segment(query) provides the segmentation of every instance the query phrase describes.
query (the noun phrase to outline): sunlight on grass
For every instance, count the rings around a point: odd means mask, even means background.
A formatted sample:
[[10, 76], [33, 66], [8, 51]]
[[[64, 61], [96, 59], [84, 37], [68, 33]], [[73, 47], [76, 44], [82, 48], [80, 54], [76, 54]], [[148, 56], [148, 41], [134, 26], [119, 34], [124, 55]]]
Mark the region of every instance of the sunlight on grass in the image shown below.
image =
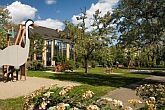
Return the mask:
[[22, 110], [23, 106], [23, 97], [19, 97], [19, 98], [8, 99], [4, 100], [0, 100], [0, 110]]
[[[142, 79], [147, 77], [151, 75], [141, 74], [136, 74], [130, 73], [126, 70], [121, 69], [115, 70], [114, 71], [114, 72], [123, 73], [123, 74], [116, 75], [112, 74], [106, 74], [105, 72], [105, 68], [93, 68], [89, 69], [89, 73], [88, 74], [84, 74], [84, 70], [83, 68], [79, 68], [76, 72], [70, 73], [51, 73], [43, 71], [28, 71], [28, 76], [33, 77], [40, 77], [52, 79], [64, 80], [69, 81], [78, 82], [82, 84], [81, 86], [75, 87], [75, 89], [73, 89], [73, 92], [80, 94], [84, 92], [85, 91], [90, 90], [94, 92], [97, 98], [105, 95], [106, 93], [115, 89], [121, 87], [134, 83], [135, 83], [142, 80]], [[0, 100], [0, 109], [5, 110], [22, 110], [23, 102], [23, 98], [21, 97], [13, 99]]]

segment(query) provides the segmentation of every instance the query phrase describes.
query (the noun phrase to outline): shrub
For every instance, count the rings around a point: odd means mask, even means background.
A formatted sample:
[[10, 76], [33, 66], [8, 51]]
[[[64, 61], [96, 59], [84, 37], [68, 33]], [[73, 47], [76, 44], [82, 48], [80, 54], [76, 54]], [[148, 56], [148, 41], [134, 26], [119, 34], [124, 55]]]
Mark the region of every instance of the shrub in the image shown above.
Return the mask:
[[65, 63], [66, 61], [66, 57], [61, 55], [56, 55], [53, 57], [53, 61], [57, 62], [56, 63], [56, 64], [59, 63]]
[[155, 109], [160, 109], [164, 108], [165, 110], [165, 105], [164, 107], [165, 103], [165, 84], [144, 84], [146, 85], [142, 85], [136, 89], [137, 93], [137, 95], [144, 99], [145, 101], [146, 99], [146, 103], [147, 107], [154, 110]]
[[[142, 104], [142, 102], [140, 100], [136, 99], [131, 99], [127, 101], [134, 106], [133, 107], [133, 108], [128, 106], [126, 107], [123, 106], [123, 102], [122, 101], [110, 98], [100, 98], [96, 97], [94, 92], [89, 90], [85, 91], [86, 92], [82, 91], [80, 92], [78, 89], [77, 91], [73, 90], [74, 86], [70, 86], [62, 88], [59, 88], [55, 86], [51, 86], [50, 88], [46, 89], [43, 87], [40, 88], [40, 89], [33, 92], [31, 94], [24, 97], [24, 104], [23, 109], [26, 110], [138, 110], [137, 107], [138, 104]], [[143, 109], [150, 110], [164, 110], [163, 105], [164, 105], [163, 101], [164, 99], [164, 95], [161, 94], [165, 94], [164, 89], [164, 85], [158, 84], [160, 85], [144, 85], [137, 88], [137, 95], [139, 95], [145, 99], [146, 99], [146, 103], [144, 104], [148, 105]], [[150, 88], [151, 90], [147, 89]], [[155, 90], [153, 89], [154, 87], [155, 89]]]
[[82, 63], [76, 61], [75, 63], [75, 67], [78, 68], [82, 67]]
[[35, 91], [29, 95], [25, 96], [24, 99], [24, 104], [23, 109], [26, 110], [65, 110], [101, 110], [101, 109], [105, 110], [105, 109], [109, 110], [111, 108], [109, 107], [117, 108], [122, 110], [123, 109], [123, 105], [121, 101], [109, 98], [103, 98], [99, 99], [95, 97], [95, 94], [91, 91], [90, 90], [86, 91], [83, 93], [78, 93], [78, 91], [75, 91], [72, 93], [73, 86], [69, 86], [64, 88], [59, 88], [55, 86], [53, 86], [48, 89], [46, 89], [43, 87], [42, 87], [38, 90]]
[[92, 68], [95, 68], [98, 63], [95, 61], [91, 61], [90, 64]]
[[44, 66], [43, 66], [42, 62], [39, 62], [35, 60], [31, 61], [28, 61], [27, 65], [27, 69], [30, 70], [36, 71], [37, 70], [41, 70], [41, 71], [45, 70]]
[[65, 70], [69, 69], [67, 70], [73, 70], [75, 67], [75, 62], [73, 60], [69, 60], [66, 64], [68, 65], [68, 68]]

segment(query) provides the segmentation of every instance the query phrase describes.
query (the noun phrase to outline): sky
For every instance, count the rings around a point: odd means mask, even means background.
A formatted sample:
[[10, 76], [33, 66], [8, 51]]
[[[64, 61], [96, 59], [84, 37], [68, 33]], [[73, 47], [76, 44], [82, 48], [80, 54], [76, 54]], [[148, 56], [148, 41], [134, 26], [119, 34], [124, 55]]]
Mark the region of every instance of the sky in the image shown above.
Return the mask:
[[81, 10], [82, 9], [86, 8], [87, 12], [86, 26], [89, 30], [90, 31], [92, 29], [90, 25], [91, 25], [93, 21], [91, 20], [93, 15], [95, 11], [99, 9], [102, 13], [101, 16], [103, 16], [106, 12], [110, 11], [111, 12], [112, 11], [112, 7], [116, 4], [118, 0], [0, 0], [0, 6], [2, 6], [8, 9], [10, 13], [10, 16], [12, 16], [12, 22], [18, 24], [29, 19], [29, 18], [34, 20], [36, 24], [46, 27], [56, 29], [63, 30], [64, 28], [63, 20], [68, 20], [75, 24], [77, 24], [80, 22], [76, 20], [77, 15], [78, 16], [80, 16]]

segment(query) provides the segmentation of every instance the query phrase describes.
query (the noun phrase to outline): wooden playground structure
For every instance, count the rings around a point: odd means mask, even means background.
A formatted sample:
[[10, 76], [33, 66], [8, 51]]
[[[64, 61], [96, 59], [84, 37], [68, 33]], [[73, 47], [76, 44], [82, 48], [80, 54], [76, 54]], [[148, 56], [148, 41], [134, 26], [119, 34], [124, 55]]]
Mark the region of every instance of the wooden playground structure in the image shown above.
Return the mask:
[[[21, 81], [23, 75], [25, 80], [26, 80], [27, 73], [26, 70], [26, 63], [25, 63], [22, 65], [17, 69], [14, 68], [14, 66], [8, 65], [3, 65], [2, 68], [2, 77], [3, 81], [5, 78], [5, 74], [7, 77], [7, 81], [9, 78], [11, 74], [11, 80], [14, 80], [15, 77], [17, 81], [18, 79], [18, 74], [20, 71], [20, 79]], [[18, 33], [14, 42], [14, 45], [18, 45], [22, 47], [24, 47], [25, 44], [23, 40], [25, 37], [25, 31], [26, 33], [25, 27], [24, 25], [20, 25], [19, 28], [19, 29]], [[10, 46], [10, 39], [8, 34], [7, 38], [8, 36], [7, 41], [7, 46]], [[15, 72], [15, 76], [14, 74]]]

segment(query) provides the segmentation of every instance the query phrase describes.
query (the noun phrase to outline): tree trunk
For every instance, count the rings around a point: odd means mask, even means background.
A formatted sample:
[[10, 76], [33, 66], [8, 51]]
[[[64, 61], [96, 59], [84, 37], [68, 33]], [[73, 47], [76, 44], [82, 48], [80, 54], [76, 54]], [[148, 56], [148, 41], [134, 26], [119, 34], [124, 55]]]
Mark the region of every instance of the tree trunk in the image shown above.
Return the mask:
[[85, 73], [88, 73], [88, 60], [85, 56], [84, 60], [85, 64]]

